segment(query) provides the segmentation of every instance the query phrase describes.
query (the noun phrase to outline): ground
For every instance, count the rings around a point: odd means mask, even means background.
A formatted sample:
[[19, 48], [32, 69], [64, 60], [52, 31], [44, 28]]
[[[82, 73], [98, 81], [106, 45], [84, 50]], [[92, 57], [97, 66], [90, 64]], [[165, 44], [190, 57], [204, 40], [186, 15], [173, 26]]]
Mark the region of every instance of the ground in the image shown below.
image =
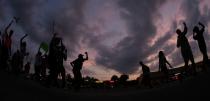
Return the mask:
[[186, 78], [183, 83], [178, 82], [174, 82], [167, 84], [162, 85], [151, 89], [147, 88], [141, 89], [143, 88], [130, 87], [126, 88], [108, 89], [83, 89], [79, 92], [74, 92], [73, 90], [57, 88], [47, 88], [34, 81], [25, 79], [21, 77], [17, 77], [15, 76], [2, 71], [0, 71], [0, 81], [1, 79], [0, 88], [0, 101], [15, 101], [13, 100], [20, 101], [56, 101], [54, 100], [61, 101], [67, 100], [78, 101], [86, 101], [84, 100], [93, 101], [108, 101], [119, 100], [123, 101], [128, 100], [163, 100], [187, 100], [191, 99], [196, 100], [200, 100], [209, 99], [210, 83], [210, 70], [206, 73], [202, 72], [197, 75], [198, 76]]

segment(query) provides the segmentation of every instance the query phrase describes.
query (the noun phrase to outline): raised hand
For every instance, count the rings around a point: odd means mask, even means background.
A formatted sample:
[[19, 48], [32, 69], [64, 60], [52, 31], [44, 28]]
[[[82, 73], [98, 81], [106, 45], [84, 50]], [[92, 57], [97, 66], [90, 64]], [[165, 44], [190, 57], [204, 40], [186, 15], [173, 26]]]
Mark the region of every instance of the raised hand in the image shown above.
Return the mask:
[[16, 23], [19, 23], [17, 22], [21, 19], [17, 17], [13, 17]]
[[183, 22], [183, 25], [186, 26], [186, 24], [187, 23]]

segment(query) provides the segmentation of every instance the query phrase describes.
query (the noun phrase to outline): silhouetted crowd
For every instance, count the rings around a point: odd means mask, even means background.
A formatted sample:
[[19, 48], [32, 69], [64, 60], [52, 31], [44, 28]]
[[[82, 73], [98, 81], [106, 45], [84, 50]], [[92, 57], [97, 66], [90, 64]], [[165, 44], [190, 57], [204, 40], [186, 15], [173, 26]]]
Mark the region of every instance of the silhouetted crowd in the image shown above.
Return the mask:
[[[39, 48], [35, 56], [34, 69], [35, 72], [33, 76], [34, 80], [41, 82], [47, 87], [53, 86], [60, 87], [58, 80], [59, 75], [62, 79], [62, 83], [61, 87], [64, 88], [66, 85], [66, 74], [63, 62], [67, 60], [67, 50], [65, 46], [61, 37], [58, 37], [57, 33], [54, 33], [49, 45], [45, 43], [41, 43]], [[29, 56], [29, 52], [27, 50], [27, 42], [23, 40], [29, 35], [25, 34], [20, 40], [20, 44], [18, 49], [12, 54], [11, 50], [12, 44], [12, 37], [14, 32], [13, 29], [9, 30], [11, 26], [19, 21], [19, 18], [14, 17], [14, 18], [6, 27], [3, 33], [1, 33], [0, 42], [0, 69], [8, 71], [16, 75], [24, 74], [27, 78], [29, 76], [31, 67], [31, 61], [24, 61], [25, 57]], [[184, 30], [177, 29], [176, 32], [178, 36], [177, 39], [177, 48], [181, 48], [181, 54], [182, 54], [185, 65], [180, 75], [196, 75], [197, 73], [193, 55], [190, 45], [186, 36], [188, 29], [186, 24], [184, 21]], [[206, 71], [206, 67], [208, 66], [208, 58], [206, 44], [204, 39], [203, 34], [205, 30], [205, 26], [199, 22], [198, 25], [200, 26], [195, 26], [193, 30], [193, 37], [198, 43], [199, 48], [203, 56], [203, 66], [202, 70]], [[74, 79], [72, 84], [76, 91], [80, 89], [82, 82], [82, 76], [81, 71], [83, 64], [88, 58], [88, 54], [89, 53], [85, 52], [86, 57], [85, 59], [83, 54], [79, 54], [77, 59], [76, 59], [70, 63], [73, 68]], [[170, 76], [169, 70], [167, 66], [173, 68], [166, 58], [163, 51], [159, 51], [158, 58], [159, 56], [159, 70], [163, 75], [162, 79], [166, 82], [169, 82]], [[150, 68], [141, 61], [140, 64], [142, 67], [142, 77], [141, 84], [147, 86], [152, 87], [151, 81]], [[189, 66], [189, 61], [191, 61], [191, 66]], [[50, 70], [47, 75], [47, 69]]]
[[[188, 29], [186, 24], [184, 21], [183, 26], [184, 24], [184, 30], [182, 31], [179, 29], [176, 30], [177, 36], [178, 34], [177, 41], [177, 48], [181, 48], [181, 53], [185, 63], [184, 67], [180, 72], [178, 76], [178, 78], [181, 82], [183, 78], [183, 75], [189, 76], [190, 75], [197, 75], [196, 65], [194, 60], [193, 53], [187, 38], [186, 35], [188, 31]], [[203, 60], [201, 68], [202, 68], [202, 71], [206, 71], [207, 67], [209, 66], [209, 62], [206, 45], [205, 40], [203, 34], [205, 30], [205, 26], [200, 22], [197, 24], [200, 25], [201, 28], [198, 27], [200, 26], [195, 26], [193, 29], [193, 39], [197, 41], [198, 43], [199, 48], [203, 56]], [[164, 51], [160, 51], [158, 56], [159, 58], [159, 71], [163, 74], [162, 79], [167, 82], [170, 80], [170, 75], [167, 66], [168, 63], [169, 67], [173, 68], [169, 62], [167, 60], [163, 52]], [[144, 62], [140, 61], [140, 65], [142, 66], [143, 75], [141, 84], [145, 85], [146, 86], [152, 87], [151, 84], [150, 70], [149, 67], [142, 63]], [[189, 66], [189, 61], [191, 61], [191, 66]]]

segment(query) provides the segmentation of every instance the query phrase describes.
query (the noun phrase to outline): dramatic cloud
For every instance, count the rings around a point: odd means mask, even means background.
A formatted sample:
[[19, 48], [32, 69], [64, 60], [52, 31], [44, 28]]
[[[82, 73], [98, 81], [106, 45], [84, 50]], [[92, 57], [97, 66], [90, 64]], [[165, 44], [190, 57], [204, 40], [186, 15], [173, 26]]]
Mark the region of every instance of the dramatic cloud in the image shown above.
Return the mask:
[[[141, 69], [139, 66], [138, 62], [141, 61], [150, 66], [152, 71], [156, 71], [158, 66], [158, 51], [163, 50], [167, 58], [172, 65], [175, 66], [182, 64], [183, 60], [179, 50], [176, 46], [177, 35], [174, 31], [178, 28], [183, 29], [182, 22], [185, 21], [189, 27], [189, 31], [187, 36], [190, 42], [196, 62], [201, 60], [201, 54], [196, 41], [192, 40], [192, 28], [200, 21], [207, 27], [204, 35], [207, 43], [209, 43], [210, 39], [209, 35], [210, 29], [210, 4], [208, 0], [131, 0], [0, 0], [0, 28], [2, 33], [7, 24], [10, 22], [13, 16], [20, 17], [20, 22], [13, 24], [12, 28], [15, 32], [13, 39], [13, 53], [19, 46], [19, 39], [25, 34], [29, 34], [29, 36], [26, 40], [28, 44], [27, 48], [30, 52], [30, 60], [34, 60], [33, 59], [41, 42], [50, 42], [52, 35], [53, 28], [52, 24], [55, 23], [54, 29], [62, 39], [68, 50], [68, 60], [64, 63], [67, 71], [71, 73], [71, 69], [69, 62], [77, 58], [78, 54], [88, 51], [90, 59], [84, 65], [83, 74], [91, 76], [99, 77], [99, 79], [108, 79], [115, 74], [119, 75], [122, 73], [131, 74], [133, 78], [135, 75], [139, 75]], [[208, 50], [210, 49], [207, 44]]]
[[114, 69], [123, 73], [132, 73], [138, 70], [138, 62], [150, 54], [146, 53], [146, 54], [144, 53], [148, 50], [147, 41], [148, 43], [148, 38], [152, 36], [156, 33], [156, 29], [153, 23], [153, 17], [158, 14], [156, 14], [156, 8], [160, 7], [161, 2], [157, 1], [138, 1], [136, 0], [134, 1], [121, 0], [117, 3], [119, 3], [119, 7], [121, 8], [121, 19], [123, 19], [126, 21], [127, 27], [129, 30], [126, 37], [122, 39], [112, 48], [108, 48], [100, 45], [101, 46], [96, 47], [96, 50], [97, 48], [99, 54], [97, 58], [96, 57], [96, 62], [99, 64], [105, 65], [106, 67]]

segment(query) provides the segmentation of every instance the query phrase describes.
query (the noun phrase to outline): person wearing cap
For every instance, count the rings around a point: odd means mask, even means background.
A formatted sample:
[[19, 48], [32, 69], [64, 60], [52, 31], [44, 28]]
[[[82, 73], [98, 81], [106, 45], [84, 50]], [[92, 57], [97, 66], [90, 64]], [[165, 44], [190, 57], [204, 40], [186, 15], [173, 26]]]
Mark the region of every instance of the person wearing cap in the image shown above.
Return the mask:
[[73, 84], [76, 91], [78, 91], [80, 88], [82, 79], [82, 75], [80, 71], [81, 71], [83, 64], [84, 61], [88, 60], [88, 54], [89, 53], [85, 52], [86, 56], [86, 58], [83, 58], [84, 55], [83, 54], [79, 54], [77, 59], [70, 63], [73, 68], [74, 79], [74, 83]]

